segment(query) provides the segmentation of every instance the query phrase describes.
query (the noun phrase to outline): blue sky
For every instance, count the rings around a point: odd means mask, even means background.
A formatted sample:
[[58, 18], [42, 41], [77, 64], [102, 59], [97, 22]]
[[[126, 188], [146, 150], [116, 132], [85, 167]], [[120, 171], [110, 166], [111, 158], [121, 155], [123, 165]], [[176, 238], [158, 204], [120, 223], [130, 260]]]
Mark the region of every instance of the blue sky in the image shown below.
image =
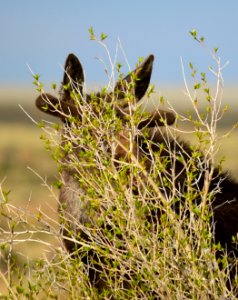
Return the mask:
[[[219, 47], [219, 54], [224, 64], [228, 59], [230, 63], [223, 73], [226, 84], [238, 84], [238, 0], [202, 0], [198, 1], [186, 0], [175, 1], [169, 0], [122, 0], [118, 1], [108, 0], [93, 1], [81, 0], [41, 0], [37, 1], [27, 0], [10, 0], [1, 2], [0, 17], [0, 86], [11, 85], [17, 85], [32, 86], [32, 78], [27, 63], [34, 72], [41, 75], [41, 80], [46, 83], [59, 82], [62, 77], [62, 66], [68, 53], [73, 52], [79, 57], [84, 67], [88, 84], [105, 84], [107, 80], [102, 63], [94, 57], [102, 58], [107, 65], [107, 56], [104, 50], [98, 43], [89, 40], [88, 28], [92, 26], [98, 36], [102, 32], [109, 34], [106, 43], [113, 57], [119, 37], [132, 69], [139, 57], [154, 53], [156, 58], [152, 80], [156, 84], [181, 84], [183, 80], [180, 62], [182, 56], [186, 68], [190, 61], [202, 71], [207, 71], [208, 66], [213, 63], [207, 51], [201, 48], [187, 33], [195, 27], [201, 35], [205, 36], [209, 48]], [[128, 72], [122, 53], [119, 53], [118, 60], [125, 66], [123, 71]]]

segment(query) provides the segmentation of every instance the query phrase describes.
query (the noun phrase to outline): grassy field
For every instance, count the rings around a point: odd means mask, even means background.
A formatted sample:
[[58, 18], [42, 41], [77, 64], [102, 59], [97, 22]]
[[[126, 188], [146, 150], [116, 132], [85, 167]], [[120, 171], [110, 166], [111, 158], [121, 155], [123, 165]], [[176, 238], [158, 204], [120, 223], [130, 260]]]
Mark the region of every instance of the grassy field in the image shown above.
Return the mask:
[[[39, 120], [43, 116], [36, 111], [34, 104], [35, 93], [23, 90], [15, 91], [11, 93], [5, 89], [0, 92], [0, 134], [1, 138], [0, 151], [0, 182], [4, 190], [11, 190], [9, 197], [12, 204], [22, 209], [29, 211], [32, 215], [36, 215], [40, 211], [53, 220], [57, 220], [57, 190], [53, 188], [53, 193], [46, 187], [45, 182], [51, 187], [57, 179], [57, 167], [54, 161], [50, 158], [50, 153], [45, 150], [43, 143], [40, 139], [41, 131], [25, 114], [17, 104], [21, 104], [24, 108], [34, 119]], [[226, 160], [224, 164], [224, 169], [229, 171], [234, 177], [238, 178], [238, 157], [237, 150], [238, 132], [236, 129], [232, 135], [222, 141], [218, 157], [225, 156]], [[218, 129], [218, 134], [223, 135], [231, 125], [238, 121], [237, 105], [232, 105], [236, 96], [236, 89], [231, 89], [227, 93], [227, 98], [232, 107], [225, 117], [223, 122]], [[26, 254], [27, 257], [38, 257], [53, 254], [49, 252], [49, 247], [39, 246], [39, 244], [33, 243], [21, 246], [18, 250]], [[184, 111], [186, 105], [182, 100], [182, 94], [181, 90], [170, 90], [165, 87], [161, 93], [165, 94], [167, 99], [173, 99], [172, 104], [181, 111]], [[52, 250], [57, 245], [57, 241], [53, 238], [46, 237], [46, 241], [53, 244]], [[4, 288], [0, 284], [0, 295]]]

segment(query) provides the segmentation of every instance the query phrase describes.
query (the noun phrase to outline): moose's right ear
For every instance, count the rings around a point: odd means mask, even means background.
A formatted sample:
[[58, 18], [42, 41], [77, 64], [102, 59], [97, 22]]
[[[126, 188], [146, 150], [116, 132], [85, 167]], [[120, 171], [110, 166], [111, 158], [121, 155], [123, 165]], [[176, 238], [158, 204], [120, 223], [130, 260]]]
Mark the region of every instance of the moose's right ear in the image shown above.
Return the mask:
[[63, 91], [65, 95], [69, 100], [70, 96], [70, 92], [75, 86], [76, 91], [82, 94], [83, 90], [84, 78], [83, 69], [81, 64], [79, 60], [75, 55], [71, 53], [68, 56], [65, 63], [65, 70], [62, 84], [66, 86], [69, 85], [69, 87]]

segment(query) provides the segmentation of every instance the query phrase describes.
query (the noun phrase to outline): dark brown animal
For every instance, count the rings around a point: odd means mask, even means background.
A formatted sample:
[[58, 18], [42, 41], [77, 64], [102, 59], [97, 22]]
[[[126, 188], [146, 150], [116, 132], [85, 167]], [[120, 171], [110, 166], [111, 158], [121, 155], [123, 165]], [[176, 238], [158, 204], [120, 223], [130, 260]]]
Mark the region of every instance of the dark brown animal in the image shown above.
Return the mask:
[[[99, 93], [95, 95], [83, 95], [84, 76], [82, 67], [78, 59], [73, 54], [69, 54], [65, 64], [65, 72], [59, 99], [49, 94], [41, 94], [36, 100], [36, 106], [41, 110], [49, 114], [60, 118], [66, 126], [62, 136], [62, 148], [68, 139], [71, 125], [69, 118], [76, 118], [78, 123], [82, 119], [83, 109], [87, 109], [87, 106], [78, 106], [76, 98], [79, 96], [84, 99], [85, 103], [90, 105], [95, 99], [102, 100], [106, 103], [112, 103], [117, 116], [121, 119], [123, 123], [128, 122], [128, 117], [131, 114], [128, 100], [125, 101], [125, 95], [129, 87], [134, 97], [133, 102], [136, 103], [144, 96], [149, 85], [154, 57], [151, 55], [131, 73], [121, 80], [119, 80], [115, 86], [114, 92], [109, 93], [103, 96]], [[82, 200], [84, 192], [79, 184], [79, 180], [75, 178], [75, 170], [67, 166], [72, 164], [70, 156], [65, 153], [61, 163], [64, 165], [62, 172], [63, 185], [60, 191], [59, 200], [59, 209], [63, 225], [62, 230], [65, 246], [70, 253], [74, 253], [81, 245], [74, 242], [79, 235], [81, 240], [89, 240], [87, 234], [80, 228], [80, 224], [86, 226], [93, 227], [94, 219], [91, 215], [90, 204]], [[138, 128], [161, 126], [174, 124], [175, 118], [174, 114], [167, 111], [159, 110], [142, 117], [138, 124]], [[126, 156], [129, 144], [128, 133], [122, 130], [118, 132], [117, 139], [118, 142], [114, 148], [114, 156], [116, 160]], [[96, 268], [94, 263], [93, 268], [89, 268], [89, 277], [94, 286], [102, 286], [101, 276], [92, 269]], [[90, 265], [90, 261], [97, 260], [92, 250], [82, 260], [86, 265]], [[75, 152], [84, 151], [80, 145], [76, 145]], [[134, 155], [140, 154], [138, 147], [134, 147]], [[92, 108], [92, 114], [97, 114], [96, 109]]]
[[[69, 54], [66, 63], [62, 89], [59, 98], [46, 94], [41, 94], [36, 100], [36, 106], [41, 110], [47, 113], [60, 118], [64, 122], [66, 129], [72, 125], [71, 117], [81, 120], [84, 113], [80, 105], [77, 105], [78, 98], [84, 98], [89, 106], [95, 98], [104, 99], [105, 103], [112, 103], [116, 114], [124, 123], [129, 122], [128, 118], [132, 112], [128, 100], [125, 101], [125, 95], [128, 88], [133, 96], [133, 103], [137, 102], [144, 96], [149, 85], [153, 62], [153, 55], [148, 56], [141, 65], [117, 83], [113, 92], [103, 95], [99, 94], [93, 95], [84, 95], [83, 90], [84, 76], [82, 67], [78, 59], [73, 54]], [[175, 120], [174, 114], [167, 111], [159, 110], [141, 117], [137, 124], [138, 132], [146, 127], [149, 133], [150, 147], [140, 134], [136, 135], [134, 142], [133, 154], [139, 161], [144, 160], [146, 169], [149, 173], [153, 164], [153, 156], [156, 152], [167, 161], [165, 177], [172, 182], [172, 169], [176, 175], [175, 185], [182, 202], [187, 201], [183, 195], [187, 192], [187, 185], [186, 165], [191, 164], [192, 152], [190, 145], [183, 142], [175, 140], [160, 130], [154, 131], [153, 127], [162, 128], [166, 125], [172, 125]], [[231, 258], [238, 257], [238, 251], [232, 241], [232, 237], [237, 235], [238, 229], [238, 184], [225, 173], [220, 173], [219, 168], [214, 168], [213, 176], [210, 183], [208, 192], [215, 191], [211, 205], [213, 215], [211, 224], [213, 229], [215, 243], [219, 243], [224, 247]], [[78, 180], [74, 175], [75, 171], [71, 168], [67, 168], [67, 162], [70, 158], [66, 152], [63, 161], [64, 166], [62, 171], [63, 185], [61, 189], [59, 198], [60, 206], [60, 213], [64, 223], [63, 230], [66, 247], [71, 254], [80, 247], [80, 243], [75, 243], [72, 236], [79, 240], [88, 238], [86, 233], [81, 231], [79, 224], [93, 226], [94, 221], [88, 213], [88, 204], [82, 201], [83, 192]], [[198, 191], [203, 191], [205, 180], [206, 172], [214, 166], [201, 164], [202, 158], [193, 158], [197, 167], [195, 184]], [[114, 151], [114, 156], [118, 159], [127, 157], [128, 151], [128, 132], [122, 130], [117, 137], [118, 142]], [[92, 283], [96, 286], [101, 284], [100, 278], [95, 270], [89, 269], [89, 276]], [[82, 259], [85, 264], [90, 264], [90, 260], [97, 261], [92, 250], [86, 257]], [[165, 198], [170, 198], [172, 190], [168, 187], [160, 189]], [[174, 210], [179, 213], [179, 204], [174, 204]], [[199, 196], [194, 201], [198, 204], [202, 201]], [[75, 151], [79, 151], [79, 145], [75, 145]], [[170, 155], [172, 150], [174, 155]]]

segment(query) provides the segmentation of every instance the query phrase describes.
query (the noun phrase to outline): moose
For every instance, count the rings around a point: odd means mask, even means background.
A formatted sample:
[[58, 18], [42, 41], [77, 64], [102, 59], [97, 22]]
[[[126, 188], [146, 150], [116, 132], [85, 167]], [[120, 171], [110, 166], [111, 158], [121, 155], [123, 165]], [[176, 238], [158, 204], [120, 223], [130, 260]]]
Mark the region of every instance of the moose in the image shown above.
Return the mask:
[[[146, 93], [149, 86], [153, 66], [154, 56], [150, 55], [130, 73], [126, 76], [119, 79], [112, 92], [85, 94], [83, 89], [84, 81], [84, 73], [81, 63], [74, 54], [69, 54], [66, 60], [62, 86], [59, 98], [46, 93], [41, 93], [36, 100], [37, 109], [61, 119], [63, 123], [62, 144], [62, 178], [63, 182], [59, 197], [59, 211], [63, 225], [62, 229], [63, 237], [66, 248], [73, 257], [82, 246], [81, 241], [90, 241], [89, 233], [83, 229], [88, 226], [89, 230], [93, 229], [95, 213], [91, 214], [92, 208], [85, 200], [83, 186], [80, 185], [80, 179], [76, 174], [76, 168], [72, 163], [73, 155], [77, 155], [76, 159], [82, 155], [87, 160], [82, 139], [74, 139], [71, 152], [66, 150], [67, 143], [71, 138], [71, 131], [77, 130], [77, 126], [86, 126], [83, 117], [88, 106], [92, 108], [92, 114], [100, 115], [100, 104], [104, 110], [107, 105], [111, 106], [116, 117], [121, 120], [122, 128], [116, 133], [114, 146], [112, 155], [117, 162], [116, 169], [121, 161], [130, 160], [132, 156], [138, 161], [143, 163], [145, 171], [149, 173], [154, 166], [152, 157], [155, 153], [166, 160], [166, 170], [156, 171], [171, 179], [172, 169], [175, 174], [175, 185], [179, 193], [182, 202], [186, 201], [186, 197], [182, 195], [187, 191], [186, 182], [186, 164], [191, 163], [192, 151], [189, 144], [180, 140], [175, 140], [167, 134], [165, 129], [174, 124], [176, 117], [174, 112], [160, 109], [146, 114], [139, 114], [139, 118], [135, 123], [135, 135], [130, 135], [128, 124], [136, 110], [134, 108]], [[215, 244], [220, 243], [230, 257], [234, 259], [238, 256], [238, 252], [233, 241], [238, 232], [238, 184], [226, 173], [222, 173], [219, 168], [208, 164], [206, 168], [198, 166], [196, 184], [198, 191], [203, 191], [206, 169], [214, 168], [213, 175], [209, 187], [209, 192], [217, 190], [212, 196], [211, 207], [212, 214], [211, 225]], [[100, 287], [104, 280], [100, 274], [102, 266], [98, 263], [100, 259], [91, 248], [85, 256], [81, 256], [82, 262], [88, 266], [90, 283], [94, 286]], [[169, 184], [161, 193], [165, 198], [171, 196], [171, 188]], [[150, 147], [140, 133], [146, 129]], [[154, 210], [153, 216], [158, 219], [161, 212]], [[138, 192], [136, 188], [137, 182], [134, 175], [135, 187], [133, 191], [135, 196]], [[180, 204], [175, 204], [173, 208], [178, 214]], [[96, 130], [91, 134], [95, 136], [99, 134]], [[126, 97], [129, 89], [131, 97]], [[193, 200], [199, 205], [201, 200]], [[132, 137], [132, 150], [129, 145]], [[183, 159], [178, 159], [178, 155], [182, 155]], [[85, 106], [79, 105], [82, 100]], [[175, 155], [171, 155], [171, 148]], [[231, 272], [233, 277], [236, 272]], [[95, 172], [91, 168], [89, 172]], [[220, 255], [218, 250], [217, 257]], [[141, 173], [142, 177], [146, 175]], [[106, 153], [109, 151], [107, 147]]]

